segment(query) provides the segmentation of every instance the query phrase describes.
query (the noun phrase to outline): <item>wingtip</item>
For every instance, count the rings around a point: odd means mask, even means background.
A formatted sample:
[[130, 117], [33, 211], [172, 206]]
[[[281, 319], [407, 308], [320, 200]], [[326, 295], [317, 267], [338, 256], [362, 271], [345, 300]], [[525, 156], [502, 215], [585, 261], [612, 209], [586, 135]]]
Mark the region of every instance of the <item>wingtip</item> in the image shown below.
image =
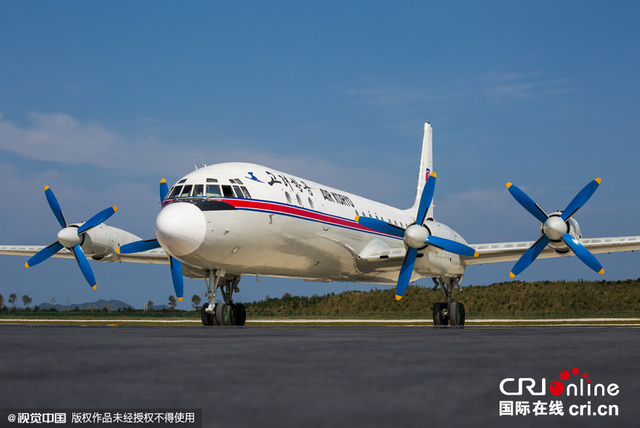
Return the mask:
[[514, 277], [517, 275], [513, 274], [513, 272], [510, 272], [509, 274], [510, 278], [516, 278]]

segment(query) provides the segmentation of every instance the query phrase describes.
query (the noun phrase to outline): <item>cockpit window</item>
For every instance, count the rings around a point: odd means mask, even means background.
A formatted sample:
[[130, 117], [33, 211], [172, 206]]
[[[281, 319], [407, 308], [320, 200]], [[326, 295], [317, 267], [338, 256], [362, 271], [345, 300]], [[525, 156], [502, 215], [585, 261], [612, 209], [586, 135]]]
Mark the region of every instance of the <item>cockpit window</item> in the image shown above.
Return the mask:
[[222, 189], [223, 191], [224, 197], [231, 197], [231, 198], [235, 197], [231, 186], [229, 185], [222, 185]]
[[219, 185], [214, 185], [208, 184], [206, 187], [206, 196], [209, 197], [221, 197], [222, 195]]
[[167, 199], [173, 199], [177, 197], [177, 195], [179, 195], [181, 191], [183, 186], [175, 186], [171, 191], [168, 196]]
[[180, 197], [189, 197], [192, 189], [193, 187], [193, 185], [185, 185], [183, 188], [181, 194], [180, 192]]
[[204, 185], [194, 185], [194, 188], [192, 196], [195, 197], [200, 197], [204, 196]]
[[207, 178], [207, 183], [218, 183], [218, 180], [214, 178]]
[[244, 194], [244, 197], [247, 199], [251, 199], [251, 194], [250, 196], [249, 192], [246, 187], [242, 186], [241, 185], [241, 189]]

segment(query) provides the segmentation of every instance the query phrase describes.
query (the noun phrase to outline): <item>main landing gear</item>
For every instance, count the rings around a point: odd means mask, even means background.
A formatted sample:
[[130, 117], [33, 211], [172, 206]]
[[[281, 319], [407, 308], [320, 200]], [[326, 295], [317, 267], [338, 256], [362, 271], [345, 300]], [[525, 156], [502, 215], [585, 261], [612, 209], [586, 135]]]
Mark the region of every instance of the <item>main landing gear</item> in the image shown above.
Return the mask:
[[[240, 276], [225, 276], [225, 271], [221, 269], [218, 270], [206, 271], [204, 276], [208, 291], [206, 295], [209, 301], [202, 306], [201, 311], [202, 322], [204, 326], [211, 326], [215, 325], [224, 326], [243, 326], [246, 321], [246, 310], [243, 304], [235, 304], [232, 299], [233, 293], [239, 291], [238, 284], [240, 280]], [[221, 292], [223, 297], [224, 303], [216, 303], [215, 301], [218, 288]]]
[[463, 304], [458, 302], [453, 301], [453, 298], [455, 287], [458, 286], [462, 278], [461, 276], [454, 278], [433, 278], [433, 280], [436, 285], [434, 289], [438, 287], [442, 289], [446, 303], [435, 303], [433, 309], [433, 318], [434, 326], [445, 326], [449, 324], [452, 326], [464, 326], [465, 320], [465, 309]]

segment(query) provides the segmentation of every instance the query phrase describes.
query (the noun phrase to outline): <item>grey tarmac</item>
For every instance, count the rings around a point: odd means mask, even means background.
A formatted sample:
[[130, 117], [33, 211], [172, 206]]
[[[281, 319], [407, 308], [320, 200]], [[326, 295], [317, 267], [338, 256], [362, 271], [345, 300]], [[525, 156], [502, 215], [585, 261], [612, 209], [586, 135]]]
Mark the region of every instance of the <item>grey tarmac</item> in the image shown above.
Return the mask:
[[[0, 325], [0, 406], [3, 410], [21, 408], [55, 409], [96, 408], [107, 411], [112, 408], [202, 409], [203, 426], [210, 427], [356, 427], [601, 426], [640, 426], [640, 367], [640, 331], [636, 328], [455, 328], [359, 327], [260, 327], [96, 326], [46, 326]], [[561, 399], [553, 396], [505, 396], [499, 391], [500, 382], [506, 378], [526, 378], [560, 380], [560, 371], [575, 368], [587, 373], [593, 383], [619, 384], [619, 394], [614, 397], [564, 397], [564, 416], [551, 415], [499, 416], [500, 401], [528, 401], [533, 411], [533, 402]], [[585, 405], [616, 404], [619, 416], [569, 416], [568, 405], [573, 402]], [[517, 388], [517, 382], [509, 382], [510, 392]], [[1, 420], [0, 426], [16, 426]]]

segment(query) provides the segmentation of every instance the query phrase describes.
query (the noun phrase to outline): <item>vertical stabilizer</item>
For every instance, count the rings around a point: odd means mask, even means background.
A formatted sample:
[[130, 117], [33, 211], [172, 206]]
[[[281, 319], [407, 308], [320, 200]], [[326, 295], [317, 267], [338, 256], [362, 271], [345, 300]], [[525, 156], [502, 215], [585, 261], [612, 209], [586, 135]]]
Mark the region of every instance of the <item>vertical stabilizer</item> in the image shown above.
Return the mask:
[[[415, 216], [417, 212], [421, 196], [427, 179], [433, 170], [433, 165], [432, 128], [428, 121], [424, 126], [424, 130], [420, 163], [415, 200], [414, 205], [408, 210], [412, 216]], [[426, 219], [433, 218], [433, 202], [427, 212]]]

